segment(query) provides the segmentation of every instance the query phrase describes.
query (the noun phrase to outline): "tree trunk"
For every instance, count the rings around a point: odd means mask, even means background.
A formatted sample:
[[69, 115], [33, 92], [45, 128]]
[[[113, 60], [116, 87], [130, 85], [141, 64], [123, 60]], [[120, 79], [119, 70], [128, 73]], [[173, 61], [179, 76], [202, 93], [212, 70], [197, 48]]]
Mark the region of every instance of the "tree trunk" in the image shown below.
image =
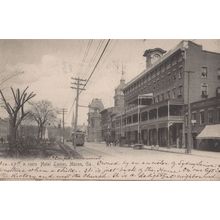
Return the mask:
[[11, 154], [11, 156], [17, 155], [17, 129], [13, 121], [11, 120], [10, 119], [9, 126], [9, 150]]
[[43, 136], [43, 127], [44, 126], [40, 125], [38, 127], [38, 138], [39, 142], [42, 140]]
[[37, 138], [39, 142], [40, 139], [40, 126], [38, 124], [38, 131]]

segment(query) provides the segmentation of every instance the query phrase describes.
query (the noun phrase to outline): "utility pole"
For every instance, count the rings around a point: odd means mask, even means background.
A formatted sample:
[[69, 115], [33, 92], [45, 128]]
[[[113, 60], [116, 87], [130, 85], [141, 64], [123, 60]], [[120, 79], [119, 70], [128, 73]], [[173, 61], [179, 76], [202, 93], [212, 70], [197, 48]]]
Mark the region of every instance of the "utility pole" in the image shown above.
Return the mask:
[[80, 77], [76, 78], [71, 77], [71, 79], [74, 81], [70, 84], [73, 84], [73, 86], [71, 86], [71, 88], [76, 90], [76, 97], [75, 102], [76, 100], [75, 112], [74, 129], [74, 135], [73, 139], [74, 141], [73, 144], [75, 149], [76, 145], [76, 135], [77, 127], [78, 117], [79, 97], [80, 91], [85, 90], [85, 88], [84, 88], [86, 84], [86, 82], [87, 80], [79, 78]]
[[192, 71], [185, 71], [187, 74], [188, 83], [187, 87], [188, 89], [187, 93], [187, 97], [188, 113], [188, 121], [187, 119], [188, 123], [187, 136], [187, 146], [186, 153], [189, 154], [191, 153], [192, 145], [192, 132], [191, 117], [191, 112], [190, 97], [190, 74], [194, 72]]
[[65, 128], [65, 122], [64, 118], [66, 113], [67, 113], [67, 109], [63, 108], [58, 112], [58, 114], [62, 114], [62, 131], [63, 129], [62, 134], [63, 132], [62, 137], [63, 137], [62, 142], [64, 144]]

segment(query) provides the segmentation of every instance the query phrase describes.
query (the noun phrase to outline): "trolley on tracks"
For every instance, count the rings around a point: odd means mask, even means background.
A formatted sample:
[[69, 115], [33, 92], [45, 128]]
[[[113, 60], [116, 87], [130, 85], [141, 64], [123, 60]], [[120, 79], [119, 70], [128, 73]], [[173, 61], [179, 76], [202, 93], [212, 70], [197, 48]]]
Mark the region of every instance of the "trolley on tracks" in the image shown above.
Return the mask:
[[85, 133], [83, 131], [77, 130], [76, 132], [72, 132], [72, 142], [74, 146], [74, 140], [76, 145], [77, 146], [84, 146], [85, 140]]

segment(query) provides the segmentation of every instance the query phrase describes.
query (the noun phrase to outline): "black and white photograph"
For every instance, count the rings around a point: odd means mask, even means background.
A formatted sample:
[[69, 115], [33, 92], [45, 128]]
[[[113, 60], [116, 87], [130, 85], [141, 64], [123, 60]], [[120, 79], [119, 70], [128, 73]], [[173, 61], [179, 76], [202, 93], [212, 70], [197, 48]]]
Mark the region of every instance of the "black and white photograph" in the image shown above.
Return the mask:
[[72, 40], [38, 39], [14, 39], [10, 40], [0, 40], [0, 65], [1, 69], [0, 94], [1, 101], [0, 118], [0, 179], [31, 180], [174, 180], [219, 180], [220, 174], [220, 40], [210, 39], [191, 40], [169, 39], [76, 39]]
[[185, 220], [190, 219], [219, 219], [220, 141], [220, 56], [219, 1], [183, 1], [165, 0], [154, 1], [138, 0], [134, 1], [106, 0], [56, 0], [50, 1], [9, 0], [0, 2], [0, 169], [0, 218], [6, 220], [17, 219], [28, 220], [51, 219], [55, 220], [114, 219], [153, 219]]

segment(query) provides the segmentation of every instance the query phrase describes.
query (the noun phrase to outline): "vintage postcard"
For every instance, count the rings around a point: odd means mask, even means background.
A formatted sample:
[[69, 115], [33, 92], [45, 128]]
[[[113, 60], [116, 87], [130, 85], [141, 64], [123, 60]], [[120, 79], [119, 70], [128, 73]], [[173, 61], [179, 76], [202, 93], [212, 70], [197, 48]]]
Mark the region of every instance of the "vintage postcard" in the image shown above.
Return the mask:
[[31, 40], [0, 40], [0, 180], [189, 180], [220, 180], [220, 40], [209, 40], [151, 39], [119, 40], [115, 39]]

